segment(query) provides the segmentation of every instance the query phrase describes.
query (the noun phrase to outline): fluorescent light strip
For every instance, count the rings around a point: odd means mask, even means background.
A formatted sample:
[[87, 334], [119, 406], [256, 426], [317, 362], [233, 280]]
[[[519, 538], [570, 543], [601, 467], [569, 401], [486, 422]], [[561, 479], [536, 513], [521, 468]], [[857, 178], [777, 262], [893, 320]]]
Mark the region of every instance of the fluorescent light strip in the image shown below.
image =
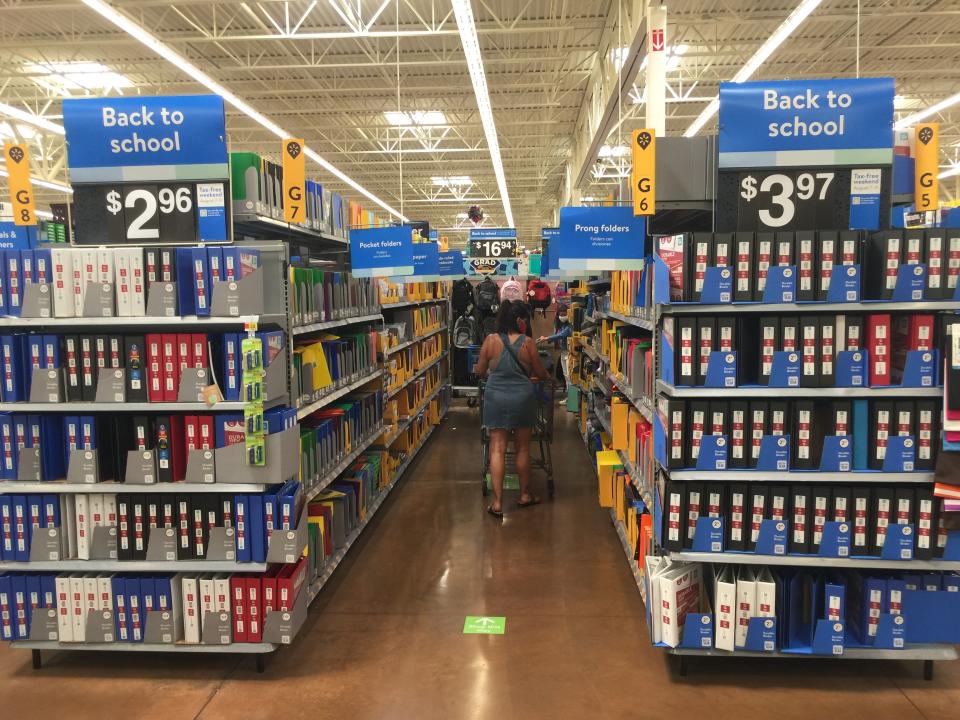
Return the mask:
[[[30, 179], [32, 184], [47, 188], [56, 191], [71, 194], [73, 193], [73, 189], [68, 185], [32, 177]], [[4, 169], [0, 168], [0, 177], [9, 177], [8, 172]]]
[[898, 120], [894, 125], [895, 129], [902, 129], [913, 125], [943, 110], [960, 102], [960, 92], [924, 109], [912, 114]]
[[470, 0], [453, 0], [453, 7], [477, 102], [506, 219], [508, 227], [514, 227], [514, 219], [512, 213], [493, 114], [473, 15]]
[[938, 174], [938, 179], [943, 179], [955, 176], [960, 175], [960, 162], [950, 168]]
[[0, 113], [13, 118], [19, 121], [60, 135], [64, 135], [65, 131], [63, 127], [46, 119], [7, 104], [0, 103]]
[[[127, 33], [170, 63], [178, 67], [196, 81], [222, 97], [226, 102], [252, 119], [280, 139], [291, 137], [290, 133], [280, 127], [207, 75], [181, 55], [123, 14], [101, 0], [82, 0], [86, 5]], [[355, 190], [403, 222], [409, 219], [331, 164], [312, 149], [305, 147], [302, 152], [323, 168]]]
[[[756, 71], [810, 14], [821, 4], [822, 0], [804, 0], [783, 22], [735, 75], [731, 81], [735, 83], [741, 83], [749, 79]], [[707, 106], [688, 128], [683, 137], [691, 137], [697, 134], [719, 109], [719, 96], [712, 99]]]

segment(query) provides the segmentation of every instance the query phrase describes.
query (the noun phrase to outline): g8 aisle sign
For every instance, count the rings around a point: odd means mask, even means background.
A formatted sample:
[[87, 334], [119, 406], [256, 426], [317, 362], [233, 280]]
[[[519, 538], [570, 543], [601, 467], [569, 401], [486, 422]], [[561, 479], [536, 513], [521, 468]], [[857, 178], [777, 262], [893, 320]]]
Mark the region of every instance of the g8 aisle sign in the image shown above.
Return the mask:
[[64, 99], [63, 106], [70, 174], [75, 190], [77, 243], [87, 244], [228, 242], [228, 165], [223, 98], [215, 95]]

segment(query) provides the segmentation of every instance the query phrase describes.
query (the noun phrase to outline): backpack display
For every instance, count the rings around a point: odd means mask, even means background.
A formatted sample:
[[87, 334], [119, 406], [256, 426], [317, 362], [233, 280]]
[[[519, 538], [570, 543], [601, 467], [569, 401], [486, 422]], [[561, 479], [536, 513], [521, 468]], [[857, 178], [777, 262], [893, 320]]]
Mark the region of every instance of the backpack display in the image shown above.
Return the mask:
[[524, 301], [524, 294], [522, 286], [516, 279], [510, 278], [500, 287], [500, 302], [509, 301]]
[[485, 313], [494, 312], [499, 303], [499, 290], [497, 284], [489, 278], [485, 278], [476, 288], [476, 304], [479, 310]]
[[497, 329], [495, 316], [489, 316], [485, 317], [482, 323], [482, 334], [484, 338], [488, 335], [496, 333]]
[[473, 286], [465, 277], [453, 283], [452, 290], [452, 308], [455, 314], [462, 315], [473, 302]]
[[466, 315], [462, 315], [454, 322], [453, 335], [453, 343], [456, 348], [468, 348], [478, 343], [478, 330], [476, 321], [472, 316]]
[[545, 309], [549, 307], [552, 301], [550, 287], [546, 282], [538, 279], [531, 279], [528, 284], [528, 301], [531, 306], [536, 309]]

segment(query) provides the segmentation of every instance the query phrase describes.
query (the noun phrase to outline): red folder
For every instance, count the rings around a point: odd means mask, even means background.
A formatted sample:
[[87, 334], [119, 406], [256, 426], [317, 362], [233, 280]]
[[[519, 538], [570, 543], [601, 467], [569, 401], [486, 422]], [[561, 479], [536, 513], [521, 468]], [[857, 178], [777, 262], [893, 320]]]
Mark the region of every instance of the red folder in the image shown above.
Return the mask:
[[876, 314], [867, 316], [867, 329], [866, 336], [869, 355], [869, 385], [889, 385], [891, 380], [891, 316], [887, 314]]

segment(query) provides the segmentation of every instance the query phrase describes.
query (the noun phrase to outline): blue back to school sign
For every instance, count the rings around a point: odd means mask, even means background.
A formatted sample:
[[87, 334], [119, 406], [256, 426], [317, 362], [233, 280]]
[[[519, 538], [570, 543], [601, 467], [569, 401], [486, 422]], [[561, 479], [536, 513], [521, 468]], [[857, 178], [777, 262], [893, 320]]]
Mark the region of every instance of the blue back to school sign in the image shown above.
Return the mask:
[[65, 99], [63, 103], [64, 123], [68, 145], [68, 164], [73, 182], [150, 181], [171, 181], [226, 178], [228, 174], [224, 104], [221, 96], [209, 94], [203, 95], [146, 97], [140, 96], [99, 98]]
[[868, 165], [892, 164], [894, 82], [892, 78], [853, 79], [766, 81], [743, 83], [721, 83], [719, 121], [719, 167], [726, 168], [795, 166]]

